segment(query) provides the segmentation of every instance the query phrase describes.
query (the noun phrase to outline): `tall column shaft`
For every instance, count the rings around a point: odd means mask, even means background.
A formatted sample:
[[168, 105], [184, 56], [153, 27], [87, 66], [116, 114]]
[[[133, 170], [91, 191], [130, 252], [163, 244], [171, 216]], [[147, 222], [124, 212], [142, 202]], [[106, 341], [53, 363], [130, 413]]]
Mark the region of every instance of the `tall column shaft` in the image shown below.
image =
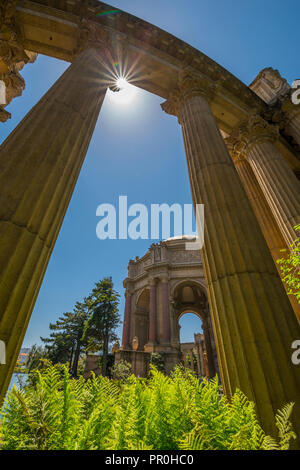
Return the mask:
[[212, 341], [209, 324], [207, 320], [203, 320], [202, 326], [207, 355], [207, 359], [209, 372], [209, 377], [212, 378], [216, 375], [216, 371], [214, 362], [214, 358], [212, 345]]
[[295, 117], [290, 120], [287, 126], [287, 133], [292, 136], [299, 146], [300, 146], [300, 113], [298, 113]]
[[296, 143], [300, 146], [300, 105], [292, 102], [292, 96], [288, 95], [288, 96], [285, 100], [282, 105], [282, 110], [284, 114], [283, 123], [284, 129], [286, 134], [293, 137]]
[[170, 319], [169, 298], [169, 292], [168, 281], [167, 279], [163, 279], [161, 284], [162, 292], [162, 296], [163, 318], [163, 325], [162, 338], [164, 343], [170, 343]]
[[300, 182], [287, 164], [279, 151], [271, 141], [259, 141], [250, 148], [248, 152], [248, 160], [260, 186], [268, 202], [270, 208], [277, 222], [283, 236], [289, 247], [297, 237], [294, 228], [295, 225], [300, 223]]
[[202, 342], [202, 340], [199, 345], [200, 355], [201, 374], [204, 377], [206, 374], [205, 364], [204, 357], [204, 346]]
[[0, 250], [0, 339], [6, 342], [7, 364], [0, 367], [0, 400], [5, 395], [43, 277], [91, 139], [98, 116], [107, 88], [104, 78], [104, 72], [97, 51], [90, 49], [83, 52], [26, 116], [0, 147], [0, 237], [1, 241]]
[[[282, 250], [287, 250], [288, 246], [284, 238], [272, 213], [264, 195], [250, 166], [248, 161], [242, 157], [236, 158], [233, 156], [235, 167], [240, 177], [241, 181], [250, 201], [252, 207], [271, 253], [276, 266], [281, 275], [280, 270], [277, 260], [284, 257]], [[300, 306], [294, 296], [288, 296], [296, 315], [300, 322]]]
[[151, 281], [150, 288], [150, 293], [149, 314], [149, 343], [156, 343], [157, 326], [156, 325], [156, 285], [155, 281]]
[[[286, 403], [290, 401], [296, 402], [293, 420], [296, 431], [300, 437], [300, 376], [298, 366], [291, 364], [291, 343], [300, 336], [299, 326], [247, 196], [242, 186], [207, 100], [203, 95], [208, 87], [199, 80], [199, 92], [197, 96], [197, 80], [182, 79], [181, 89], [162, 106], [169, 113], [178, 115], [182, 127], [187, 159], [190, 169], [192, 193], [194, 204], [205, 204], [205, 242], [202, 254], [208, 288], [210, 307], [223, 385], [227, 395], [232, 395], [238, 387], [256, 403], [258, 415], [266, 432], [275, 434], [274, 413]], [[191, 94], [188, 90], [191, 81]]]
[[130, 338], [131, 318], [131, 304], [132, 298], [131, 294], [128, 292], [126, 293], [125, 304], [124, 321], [123, 328], [122, 345], [123, 349], [128, 349], [130, 346]]

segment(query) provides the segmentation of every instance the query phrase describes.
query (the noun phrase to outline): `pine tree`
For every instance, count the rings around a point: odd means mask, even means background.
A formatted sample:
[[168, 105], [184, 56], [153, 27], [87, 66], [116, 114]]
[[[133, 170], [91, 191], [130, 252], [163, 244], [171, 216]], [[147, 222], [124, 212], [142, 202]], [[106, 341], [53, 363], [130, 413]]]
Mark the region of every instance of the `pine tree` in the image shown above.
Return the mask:
[[102, 374], [103, 376], [107, 375], [107, 361], [109, 344], [117, 339], [115, 331], [120, 322], [120, 316], [118, 312], [119, 298], [119, 294], [114, 290], [113, 283], [111, 278], [105, 278], [97, 283], [96, 284], [89, 297], [85, 299], [85, 303], [89, 311], [89, 315], [85, 327], [84, 338], [88, 338], [93, 339], [102, 344]]

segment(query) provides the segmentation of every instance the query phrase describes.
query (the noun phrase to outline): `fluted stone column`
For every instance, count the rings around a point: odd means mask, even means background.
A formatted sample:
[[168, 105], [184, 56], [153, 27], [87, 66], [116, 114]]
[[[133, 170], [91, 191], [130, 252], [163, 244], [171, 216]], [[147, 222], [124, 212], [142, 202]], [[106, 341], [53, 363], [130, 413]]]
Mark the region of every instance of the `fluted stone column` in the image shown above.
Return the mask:
[[207, 320], [208, 319], [204, 319], [202, 323], [202, 327], [203, 331], [205, 344], [206, 348], [208, 365], [209, 375], [210, 378], [213, 378], [216, 374], [213, 351], [212, 346], [212, 341], [211, 337], [212, 337], [210, 330], [209, 324]]
[[123, 328], [122, 345], [122, 349], [131, 349], [130, 342], [130, 338], [131, 318], [131, 311], [132, 295], [130, 291], [126, 291], [125, 296], [125, 304], [124, 321]]
[[0, 339], [6, 342], [7, 364], [0, 367], [0, 399], [5, 395], [45, 271], [88, 148], [107, 88], [106, 77], [98, 52], [93, 49], [88, 49], [75, 59], [68, 69], [25, 117], [0, 147], [0, 280]]
[[155, 343], [156, 345], [157, 338], [156, 311], [156, 291], [157, 289], [156, 284], [156, 280], [151, 278], [150, 283], [150, 293], [149, 314], [149, 340], [148, 344], [152, 347]]
[[197, 351], [196, 357], [197, 361], [197, 373], [199, 377], [202, 375], [201, 372], [201, 368], [200, 351], [200, 345], [198, 344], [196, 345]]
[[203, 377], [207, 374], [206, 373], [204, 358], [204, 345], [202, 341], [201, 341], [199, 345], [200, 353], [200, 360], [201, 370], [201, 374]]
[[220, 370], [225, 393], [230, 396], [239, 387], [256, 405], [263, 427], [267, 433], [275, 434], [274, 417], [275, 411], [289, 401], [297, 402], [293, 419], [296, 432], [300, 435], [300, 379], [299, 368], [291, 363], [291, 344], [300, 334], [299, 327], [266, 243], [247, 196], [244, 190], [210, 108], [209, 102], [214, 90], [205, 77], [194, 76], [191, 72], [183, 72], [180, 76], [177, 90], [170, 94], [168, 101], [162, 105], [165, 111], [178, 116], [181, 124], [189, 169], [194, 204], [201, 203], [205, 205], [205, 243], [202, 253], [209, 296], [210, 308], [218, 355]]
[[189, 349], [189, 354], [191, 362], [191, 370], [193, 371], [195, 370], [194, 363], [193, 349], [191, 349], [190, 351]]
[[247, 158], [272, 212], [287, 245], [290, 246], [297, 236], [293, 227], [300, 222], [300, 182], [287, 164], [280, 152], [274, 144], [274, 142], [278, 137], [278, 129], [270, 125], [259, 116], [255, 115], [230, 137], [233, 147], [235, 138], [238, 146], [243, 147], [243, 153], [247, 155]]
[[[271, 253], [276, 266], [280, 274], [280, 269], [277, 260], [284, 257], [282, 250], [287, 250], [288, 247], [285, 240], [271, 211], [265, 197], [245, 155], [232, 153], [232, 156], [235, 167], [239, 175], [244, 188], [247, 194], [266, 241]], [[300, 306], [294, 296], [288, 296], [296, 315], [300, 322]]]
[[170, 333], [171, 335], [170, 326], [170, 319], [169, 298], [169, 292], [168, 277], [166, 276], [167, 277], [162, 277], [161, 283], [162, 293], [162, 302], [163, 312], [162, 325], [163, 323], [162, 339], [165, 344], [169, 344], [170, 342]]

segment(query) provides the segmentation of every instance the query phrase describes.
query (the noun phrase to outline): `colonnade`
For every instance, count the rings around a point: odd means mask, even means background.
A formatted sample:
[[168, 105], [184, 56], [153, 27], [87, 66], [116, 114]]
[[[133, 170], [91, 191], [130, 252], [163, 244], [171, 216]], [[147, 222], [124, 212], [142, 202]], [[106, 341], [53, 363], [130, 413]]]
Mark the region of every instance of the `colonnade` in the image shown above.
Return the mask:
[[[276, 131], [260, 117], [255, 116], [234, 133], [252, 171], [251, 177], [263, 209], [258, 211], [260, 217], [270, 211], [273, 221], [266, 223], [265, 237], [241, 181], [242, 169], [236, 169], [209, 105], [216, 91], [214, 83], [205, 77], [184, 69], [179, 75], [178, 84], [162, 107], [167, 113], [177, 116], [182, 129], [194, 205], [205, 204], [205, 243], [202, 254], [221, 375], [225, 393], [230, 397], [237, 387], [256, 403], [258, 414], [266, 432], [274, 434], [274, 412], [290, 401], [296, 402], [293, 418], [296, 433], [300, 436], [300, 378], [299, 367], [291, 362], [291, 345], [299, 336], [299, 324], [287, 296], [265, 239], [267, 231], [276, 251], [284, 241], [288, 245], [294, 238], [293, 226], [299, 222], [299, 183], [275, 146]], [[0, 338], [5, 341], [7, 350], [7, 364], [0, 367], [0, 393], [2, 399], [6, 391], [44, 273], [67, 208], [98, 117], [108, 84], [107, 69], [100, 52], [90, 48], [82, 52], [62, 76], [21, 122], [0, 147], [0, 234], [1, 238], [0, 259], [1, 278], [0, 287], [1, 318], [0, 323]], [[150, 289], [150, 317], [149, 342], [154, 342], [156, 337], [155, 309], [156, 285], [154, 279]], [[123, 344], [127, 345], [130, 326], [130, 292], [126, 298]], [[165, 298], [164, 307], [165, 340], [169, 340], [168, 307]], [[298, 126], [290, 124], [295, 136], [299, 137]], [[167, 280], [163, 279], [163, 293], [167, 295]], [[280, 236], [276, 232], [274, 222], [279, 226]], [[236, 149], [238, 144], [233, 140], [232, 145]], [[249, 185], [244, 175], [244, 186]]]
[[[149, 337], [146, 347], [151, 350], [157, 342], [157, 287], [158, 282], [161, 282], [162, 292], [162, 299], [163, 313], [162, 317], [163, 323], [163, 334], [162, 336], [163, 344], [169, 345], [171, 340], [170, 316], [169, 303], [170, 305], [168, 276], [163, 276], [160, 278], [154, 278], [150, 279], [149, 284], [150, 301], [149, 302]], [[126, 287], [125, 298], [125, 305], [124, 320], [122, 342], [122, 348], [126, 349], [131, 347], [130, 342], [131, 321], [132, 311], [132, 303], [131, 305], [132, 295], [130, 284]]]

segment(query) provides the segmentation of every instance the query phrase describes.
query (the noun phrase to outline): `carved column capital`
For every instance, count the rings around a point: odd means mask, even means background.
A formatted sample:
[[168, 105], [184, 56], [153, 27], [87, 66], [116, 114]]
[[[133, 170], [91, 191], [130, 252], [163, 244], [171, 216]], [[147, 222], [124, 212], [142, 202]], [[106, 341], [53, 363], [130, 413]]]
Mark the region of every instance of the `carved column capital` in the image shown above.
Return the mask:
[[160, 276], [160, 281], [163, 283], [168, 283], [169, 281], [169, 277], [167, 273], [163, 274]]
[[126, 278], [123, 283], [123, 286], [126, 290], [125, 291], [125, 297], [133, 294], [133, 285], [131, 281], [129, 280], [131, 279]]
[[0, 80], [4, 81], [5, 87], [6, 103], [0, 103], [0, 121], [4, 122], [12, 116], [4, 109], [11, 101], [15, 97], [21, 95], [25, 86], [25, 82], [19, 72], [24, 66], [27, 63], [35, 61], [37, 54], [24, 49], [22, 34], [15, 20], [16, 4], [16, 0], [3, 0], [0, 6]]
[[180, 114], [183, 103], [195, 96], [203, 96], [210, 102], [214, 97], [218, 84], [202, 74], [197, 74], [189, 67], [184, 67], [179, 73], [177, 86], [170, 94], [167, 100], [161, 104], [162, 109], [168, 114], [177, 116], [180, 123]]
[[229, 137], [225, 139], [225, 141], [231, 154], [234, 159], [242, 159], [246, 156], [253, 146], [260, 142], [270, 141], [271, 142], [275, 142], [279, 136], [279, 127], [270, 124], [258, 114], [252, 114], [250, 118], [235, 129]]

